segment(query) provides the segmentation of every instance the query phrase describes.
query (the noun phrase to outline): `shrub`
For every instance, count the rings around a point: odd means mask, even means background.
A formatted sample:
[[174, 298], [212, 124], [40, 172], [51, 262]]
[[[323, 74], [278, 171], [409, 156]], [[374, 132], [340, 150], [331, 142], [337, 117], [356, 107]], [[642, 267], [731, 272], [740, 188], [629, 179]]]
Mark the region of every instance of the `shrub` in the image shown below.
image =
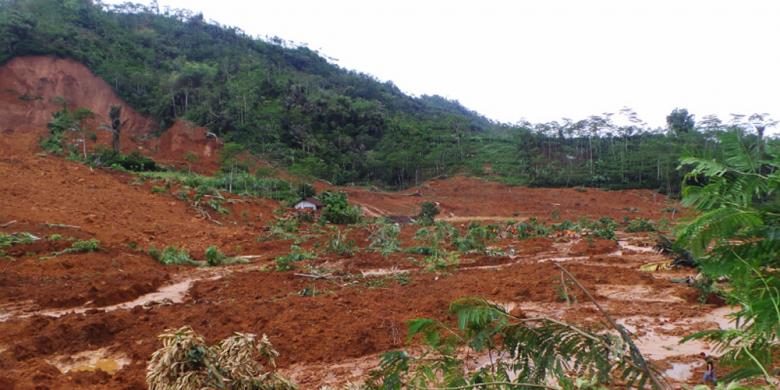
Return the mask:
[[616, 240], [615, 230], [618, 225], [614, 220], [608, 217], [602, 217], [596, 223], [592, 232], [594, 236], [604, 239], [612, 240]]
[[353, 224], [359, 222], [362, 214], [361, 210], [358, 206], [353, 206], [348, 203], [346, 194], [339, 192], [333, 192], [328, 191], [321, 193], [319, 199], [324, 205], [321, 214], [321, 221], [336, 224]]
[[517, 223], [512, 230], [513, 234], [518, 238], [525, 239], [523, 238], [542, 237], [547, 237], [550, 233], [550, 229], [540, 222], [535, 218], [530, 218], [529, 220]]
[[314, 186], [308, 183], [301, 183], [297, 185], [296, 192], [297, 196], [301, 199], [304, 199], [315, 196], [316, 192], [316, 190]]
[[487, 243], [490, 240], [494, 239], [497, 235], [498, 228], [494, 225], [483, 226], [477, 223], [470, 223], [466, 233], [463, 237], [456, 237], [453, 241], [458, 250], [462, 252], [471, 252], [469, 251], [485, 252]]
[[642, 218], [638, 218], [630, 221], [625, 229], [626, 232], [651, 232], [658, 231], [656, 227], [651, 221]]
[[419, 223], [426, 226], [434, 223], [435, 218], [440, 212], [437, 205], [432, 202], [423, 202], [421, 205], [420, 211], [417, 217], [418, 217]]
[[349, 257], [353, 256], [355, 252], [355, 241], [347, 238], [348, 231], [344, 232], [337, 228], [333, 228], [333, 233], [330, 237], [328, 243], [328, 251], [332, 253], [336, 254], [340, 256]]
[[393, 223], [381, 222], [378, 227], [369, 237], [370, 242], [368, 248], [372, 251], [381, 253], [385, 257], [392, 253], [400, 250], [400, 246], [399, 237], [401, 229], [399, 224]]
[[197, 261], [193, 260], [186, 249], [180, 249], [169, 245], [160, 252], [155, 248], [150, 248], [149, 253], [154, 259], [165, 265], [201, 265]]
[[24, 232], [20, 232], [8, 234], [4, 233], [0, 233], [0, 249], [10, 247], [14, 245], [21, 244], [28, 244], [34, 242], [38, 238], [30, 233]]
[[98, 147], [88, 158], [87, 162], [95, 166], [110, 167], [120, 167], [125, 170], [136, 172], [156, 171], [160, 170], [155, 161], [142, 155], [137, 150], [128, 155], [123, 155], [105, 147]]
[[232, 257], [228, 257], [223, 253], [215, 246], [209, 246], [205, 251], [204, 256], [208, 265], [211, 266], [215, 266], [246, 263], [247, 260], [239, 258]]
[[142, 172], [138, 174], [144, 178], [159, 180], [166, 180], [170, 182], [177, 182], [183, 185], [200, 190], [203, 194], [216, 190], [242, 195], [259, 196], [285, 202], [294, 202], [297, 198], [290, 183], [280, 179], [274, 178], [257, 177], [245, 172], [229, 174], [221, 174], [211, 177], [185, 172]]
[[296, 245], [291, 245], [291, 252], [286, 255], [275, 258], [277, 272], [278, 271], [286, 271], [294, 269], [295, 267], [293, 263], [298, 262], [309, 259], [315, 258], [316, 256], [309, 252], [304, 251], [300, 246]]
[[53, 133], [48, 137], [41, 139], [39, 143], [42, 149], [51, 154], [56, 155], [62, 155], [64, 152], [63, 142], [64, 140], [64, 133]]
[[100, 241], [96, 239], [90, 239], [88, 240], [83, 240], [75, 241], [71, 246], [71, 247], [60, 252], [60, 254], [73, 253], [77, 253], [94, 252], [100, 250]]

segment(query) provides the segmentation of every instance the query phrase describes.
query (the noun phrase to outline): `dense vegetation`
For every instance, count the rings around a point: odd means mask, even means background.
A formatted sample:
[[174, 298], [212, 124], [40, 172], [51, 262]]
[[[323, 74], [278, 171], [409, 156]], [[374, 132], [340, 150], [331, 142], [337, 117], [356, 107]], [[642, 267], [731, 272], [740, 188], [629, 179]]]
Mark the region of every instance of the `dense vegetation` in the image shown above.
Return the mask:
[[[293, 46], [278, 38], [256, 39], [237, 29], [205, 21], [201, 14], [134, 4], [105, 5], [87, 0], [1, 0], [0, 5], [0, 63], [20, 55], [46, 54], [72, 58], [85, 64], [108, 83], [137, 110], [156, 119], [161, 131], [178, 118], [189, 119], [265, 158], [282, 164], [298, 174], [314, 176], [338, 183], [373, 183], [393, 187], [410, 186], [430, 177], [459, 171], [488, 176], [510, 183], [549, 186], [585, 185], [611, 188], [642, 187], [677, 193], [680, 174], [674, 169], [680, 153], [713, 154], [718, 144], [712, 135], [745, 122], [739, 118], [728, 127], [711, 117], [697, 125], [686, 110], [676, 110], [667, 119], [669, 129], [651, 129], [628, 110], [576, 120], [537, 124], [523, 123], [512, 125], [494, 123], [454, 102], [437, 96], [408, 97], [390, 82], [381, 82], [370, 76], [339, 68], [305, 46]], [[757, 117], [761, 133], [768, 121]]]
[[714, 287], [732, 304], [740, 308], [735, 314], [737, 330], [710, 330], [696, 334], [692, 338], [703, 338], [716, 342], [725, 352], [720, 361], [736, 368], [726, 379], [761, 377], [777, 387], [778, 381], [776, 368], [780, 344], [777, 337], [780, 332], [780, 239], [780, 147], [760, 144], [756, 147], [747, 144], [735, 133], [720, 136], [725, 154], [718, 159], [684, 158], [681, 164], [693, 167], [687, 177], [689, 183], [684, 189], [684, 204], [701, 212], [696, 218], [680, 230], [679, 238], [698, 260], [702, 273], [710, 284], [720, 280], [728, 280], [728, 285], [723, 288]]

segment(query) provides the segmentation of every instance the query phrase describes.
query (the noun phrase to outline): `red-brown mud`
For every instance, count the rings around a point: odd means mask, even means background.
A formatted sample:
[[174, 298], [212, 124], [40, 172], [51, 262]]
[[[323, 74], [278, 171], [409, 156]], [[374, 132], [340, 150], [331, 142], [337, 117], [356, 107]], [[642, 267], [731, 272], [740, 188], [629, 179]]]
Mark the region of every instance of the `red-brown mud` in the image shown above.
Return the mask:
[[[460, 264], [431, 272], [422, 255], [399, 252], [385, 256], [365, 250], [372, 227], [353, 227], [346, 237], [355, 241], [356, 253], [348, 258], [328, 251], [331, 227], [305, 226], [295, 235], [303, 249], [317, 253], [317, 258], [297, 263], [294, 271], [276, 272], [273, 258], [288, 253], [296, 238], [270, 236], [268, 229], [280, 204], [269, 200], [236, 197], [225, 203], [231, 214], [218, 218], [221, 225], [202, 217], [192, 206], [168, 193], [155, 193], [132, 175], [97, 169], [39, 153], [38, 142], [56, 105], [49, 99], [63, 95], [72, 105], [89, 107], [103, 121], [110, 105], [121, 103], [107, 84], [73, 61], [40, 57], [13, 60], [0, 69], [0, 117], [3, 121], [0, 149], [0, 233], [30, 232], [41, 240], [8, 248], [0, 262], [0, 389], [145, 389], [145, 364], [159, 345], [156, 336], [166, 329], [189, 325], [213, 342], [236, 331], [267, 334], [280, 353], [279, 366], [306, 390], [362, 378], [380, 353], [405, 346], [406, 320], [424, 316], [452, 322], [447, 310], [452, 299], [477, 295], [521, 312], [542, 314], [586, 325], [600, 326], [597, 309], [575, 290], [570, 307], [560, 293], [561, 275], [555, 261], [569, 269], [615, 317], [644, 330], [637, 333], [644, 345], [657, 345], [652, 337], [666, 336], [661, 345], [705, 324], [720, 325], [705, 315], [714, 307], [697, 303], [688, 286], [669, 282], [670, 277], [688, 276], [690, 269], [650, 273], [639, 271], [639, 265], [664, 258], [648, 251], [622, 250], [612, 241], [565, 238], [504, 239], [494, 243], [497, 255], [460, 254]], [[656, 219], [671, 217], [663, 209], [675, 204], [650, 191], [611, 191], [510, 187], [473, 178], [457, 177], [429, 182], [417, 189], [393, 194], [345, 187], [351, 199], [377, 215], [414, 215], [423, 201], [439, 202], [443, 217], [462, 229], [469, 220], [483, 221], [531, 218], [558, 219], [642, 217]], [[213, 169], [218, 147], [205, 133], [181, 123], [159, 140], [147, 138], [152, 124], [128, 108], [127, 149], [140, 150], [169, 164], [182, 164], [187, 151], [200, 155], [203, 170]], [[150, 247], [175, 246], [189, 250], [195, 259], [203, 260], [203, 250], [212, 244], [233, 256], [249, 256], [250, 264], [205, 268], [161, 265], [146, 253]], [[70, 356], [90, 356], [98, 351], [107, 362], [122, 361], [111, 369], [61, 371]], [[654, 351], [656, 360], [667, 368], [692, 360], [705, 345], [695, 345], [671, 355], [665, 350]], [[99, 252], [50, 255], [68, 248], [76, 240], [99, 239]], [[417, 225], [402, 225], [401, 242], [404, 249], [422, 244], [413, 239]], [[698, 377], [690, 376], [676, 382], [695, 384]], [[342, 378], [333, 372], [356, 373]]]

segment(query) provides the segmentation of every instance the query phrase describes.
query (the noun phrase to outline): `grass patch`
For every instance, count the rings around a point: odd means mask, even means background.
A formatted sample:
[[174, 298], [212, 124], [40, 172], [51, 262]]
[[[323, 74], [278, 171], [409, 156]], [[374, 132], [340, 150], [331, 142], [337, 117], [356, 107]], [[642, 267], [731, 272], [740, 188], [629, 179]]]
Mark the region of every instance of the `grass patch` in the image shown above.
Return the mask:
[[221, 191], [241, 195], [257, 196], [281, 201], [292, 202], [298, 199], [294, 188], [289, 182], [276, 178], [258, 177], [248, 173], [220, 174], [216, 176], [205, 176], [188, 172], [169, 171], [165, 172], [143, 172], [137, 173], [140, 177], [153, 180], [162, 180], [168, 183], [176, 183], [190, 187], [206, 194], [206, 189], [211, 188]]
[[206, 263], [210, 266], [216, 266], [236, 264], [244, 264], [248, 262], [246, 259], [242, 259], [234, 257], [230, 257], [221, 252], [216, 246], [209, 246], [205, 251], [204, 256], [205, 254]]
[[150, 256], [159, 262], [164, 265], [194, 265], [198, 266], [202, 264], [190, 258], [189, 252], [186, 249], [173, 247], [174, 246], [169, 246], [160, 251], [156, 247], [151, 247], [148, 252]]

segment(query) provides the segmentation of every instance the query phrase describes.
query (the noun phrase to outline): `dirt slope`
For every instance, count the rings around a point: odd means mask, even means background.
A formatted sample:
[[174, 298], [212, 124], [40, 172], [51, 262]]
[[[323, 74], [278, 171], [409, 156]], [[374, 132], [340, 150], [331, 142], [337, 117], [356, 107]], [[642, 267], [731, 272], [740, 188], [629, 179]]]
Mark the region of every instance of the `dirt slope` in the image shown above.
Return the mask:
[[0, 67], [0, 130], [5, 138], [13, 136], [15, 141], [0, 140], [0, 147], [5, 152], [29, 152], [37, 150], [37, 141], [46, 134], [46, 126], [53, 112], [61, 110], [63, 100], [70, 109], [87, 108], [95, 114], [95, 119], [87, 125], [98, 136], [97, 144], [110, 145], [110, 136], [108, 132], [99, 130], [100, 126], [109, 123], [108, 114], [111, 105], [122, 106], [122, 119], [126, 122], [123, 128], [121, 141], [123, 153], [138, 151], [165, 163], [182, 166], [186, 164], [185, 153], [192, 152], [199, 158], [193, 167], [198, 171], [209, 172], [216, 169], [220, 142], [213, 137], [206, 137], [207, 130], [184, 122], [178, 122], [164, 133], [160, 139], [151, 135], [160, 129], [154, 121], [138, 113], [116, 95], [110, 85], [76, 61], [47, 56], [17, 57]]

